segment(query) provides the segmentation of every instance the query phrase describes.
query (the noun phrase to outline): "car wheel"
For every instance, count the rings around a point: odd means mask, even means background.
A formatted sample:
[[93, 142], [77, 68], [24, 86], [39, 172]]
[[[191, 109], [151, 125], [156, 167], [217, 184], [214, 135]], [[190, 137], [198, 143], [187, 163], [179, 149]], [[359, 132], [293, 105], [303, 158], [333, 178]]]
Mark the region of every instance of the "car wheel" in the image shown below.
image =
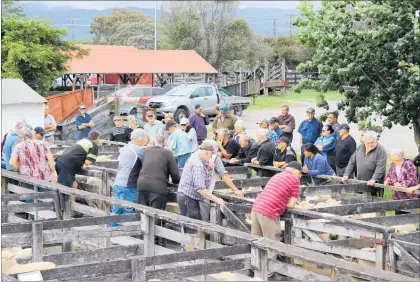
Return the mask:
[[235, 115], [239, 117], [242, 115], [243, 110], [242, 106], [236, 106], [234, 107], [235, 113]]
[[130, 115], [132, 115], [137, 116], [138, 111], [137, 108], [133, 108], [132, 110], [131, 108]]
[[188, 118], [188, 114], [186, 110], [182, 108], [178, 108], [175, 113], [174, 117], [175, 121], [179, 123], [182, 118]]

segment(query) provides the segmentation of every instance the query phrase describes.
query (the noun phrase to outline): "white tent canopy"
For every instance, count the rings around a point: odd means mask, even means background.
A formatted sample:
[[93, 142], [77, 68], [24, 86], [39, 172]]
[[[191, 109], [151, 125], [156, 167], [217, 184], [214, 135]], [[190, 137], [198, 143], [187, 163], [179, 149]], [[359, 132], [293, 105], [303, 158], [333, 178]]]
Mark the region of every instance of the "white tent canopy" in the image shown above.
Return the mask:
[[2, 120], [2, 136], [11, 130], [17, 121], [24, 119], [33, 127], [40, 126], [44, 127], [44, 104], [48, 101], [27, 85], [26, 83], [19, 79], [2, 79]]

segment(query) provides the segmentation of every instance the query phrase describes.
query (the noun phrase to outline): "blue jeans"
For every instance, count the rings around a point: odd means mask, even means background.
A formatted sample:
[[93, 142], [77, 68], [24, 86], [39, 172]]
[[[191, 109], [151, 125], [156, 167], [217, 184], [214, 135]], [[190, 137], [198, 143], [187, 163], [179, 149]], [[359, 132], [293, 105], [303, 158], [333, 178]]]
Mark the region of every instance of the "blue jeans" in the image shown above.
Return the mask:
[[[114, 185], [114, 196], [118, 199], [134, 203], [137, 203], [138, 192], [136, 188], [130, 187], [125, 187]], [[113, 214], [131, 214], [135, 213], [135, 211], [131, 209], [122, 208], [122, 207], [113, 206], [112, 211]], [[119, 224], [115, 223], [114, 223], [110, 226], [113, 227], [119, 226]]]
[[190, 158], [191, 154], [192, 153], [187, 153], [189, 154], [185, 154], [177, 157], [177, 160], [178, 168], [184, 168], [185, 165], [188, 159]]

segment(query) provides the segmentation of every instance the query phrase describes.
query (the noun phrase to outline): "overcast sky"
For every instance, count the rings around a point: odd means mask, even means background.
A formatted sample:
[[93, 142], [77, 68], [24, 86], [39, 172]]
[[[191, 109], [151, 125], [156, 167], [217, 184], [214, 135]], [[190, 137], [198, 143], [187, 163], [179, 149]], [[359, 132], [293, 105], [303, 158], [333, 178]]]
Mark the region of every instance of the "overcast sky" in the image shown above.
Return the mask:
[[[30, 1], [33, 2], [40, 2], [50, 7], [69, 6], [78, 9], [96, 9], [100, 10], [110, 8], [119, 7], [123, 7], [132, 6], [142, 8], [154, 8], [156, 1]], [[243, 8], [253, 7], [258, 8], [272, 8], [291, 9], [295, 9], [300, 1], [241, 1], [240, 7]], [[314, 3], [316, 7], [318, 3]], [[162, 0], [157, 2], [163, 2]], [[314, 2], [319, 2], [317, 1], [311, 1]], [[159, 7], [161, 5], [158, 3]]]

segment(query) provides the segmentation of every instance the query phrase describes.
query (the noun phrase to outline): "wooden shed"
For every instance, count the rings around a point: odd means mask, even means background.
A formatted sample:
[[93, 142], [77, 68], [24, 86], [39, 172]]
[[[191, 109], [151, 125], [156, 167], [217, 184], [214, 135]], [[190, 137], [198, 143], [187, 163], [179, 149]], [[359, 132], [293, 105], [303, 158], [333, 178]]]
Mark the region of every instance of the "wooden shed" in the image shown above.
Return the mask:
[[17, 121], [24, 119], [33, 127], [40, 126], [44, 127], [44, 104], [47, 102], [45, 98], [40, 95], [27, 85], [26, 83], [19, 79], [2, 79], [2, 104], [1, 102], [2, 110], [2, 136], [11, 130]]

